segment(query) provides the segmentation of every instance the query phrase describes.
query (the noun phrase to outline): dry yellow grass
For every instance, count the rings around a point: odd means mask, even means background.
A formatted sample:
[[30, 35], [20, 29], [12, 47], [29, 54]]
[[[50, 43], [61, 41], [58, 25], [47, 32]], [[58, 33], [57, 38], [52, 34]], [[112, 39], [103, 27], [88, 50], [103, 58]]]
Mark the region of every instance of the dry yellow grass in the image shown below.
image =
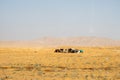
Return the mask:
[[[76, 47], [74, 48], [83, 49], [85, 52], [82, 54], [74, 54], [54, 53], [54, 49], [56, 48], [0, 48], [0, 80], [120, 80], [120, 47]], [[62, 47], [65, 48], [69, 48], [67, 47]]]

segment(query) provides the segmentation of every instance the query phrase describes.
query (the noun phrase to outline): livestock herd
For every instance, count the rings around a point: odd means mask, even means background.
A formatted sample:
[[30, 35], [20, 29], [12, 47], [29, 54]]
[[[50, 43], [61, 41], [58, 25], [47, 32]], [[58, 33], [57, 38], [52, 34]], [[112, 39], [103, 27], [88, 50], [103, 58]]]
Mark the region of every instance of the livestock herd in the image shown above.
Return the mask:
[[55, 49], [55, 51], [53, 52], [58, 53], [83, 53], [83, 50], [82, 50], [71, 48], [65, 49], [61, 48], [59, 49]]

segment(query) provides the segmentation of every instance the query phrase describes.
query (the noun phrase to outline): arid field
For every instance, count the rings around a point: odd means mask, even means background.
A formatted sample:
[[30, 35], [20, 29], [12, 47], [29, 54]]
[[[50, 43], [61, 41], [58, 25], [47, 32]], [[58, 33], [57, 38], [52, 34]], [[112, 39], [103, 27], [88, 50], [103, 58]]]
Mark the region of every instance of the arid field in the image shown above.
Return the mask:
[[1, 47], [0, 50], [0, 80], [120, 80], [120, 47], [73, 47], [75, 48], [84, 50], [84, 53], [77, 54], [69, 53], [54, 53], [54, 50], [57, 48], [68, 48], [71, 46], [67, 47], [69, 46], [65, 47], [40, 47], [34, 48], [20, 47], [22, 48], [8, 47], [9, 48]]

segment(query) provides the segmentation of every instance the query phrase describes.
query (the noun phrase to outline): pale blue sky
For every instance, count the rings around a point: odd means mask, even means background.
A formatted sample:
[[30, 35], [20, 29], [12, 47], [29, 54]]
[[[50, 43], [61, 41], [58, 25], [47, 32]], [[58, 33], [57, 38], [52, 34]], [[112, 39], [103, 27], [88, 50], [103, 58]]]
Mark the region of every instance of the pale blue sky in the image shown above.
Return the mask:
[[0, 40], [23, 40], [34, 39], [46, 36], [59, 37], [82, 36], [91, 36], [106, 37], [116, 39], [120, 39], [120, 0], [0, 0]]

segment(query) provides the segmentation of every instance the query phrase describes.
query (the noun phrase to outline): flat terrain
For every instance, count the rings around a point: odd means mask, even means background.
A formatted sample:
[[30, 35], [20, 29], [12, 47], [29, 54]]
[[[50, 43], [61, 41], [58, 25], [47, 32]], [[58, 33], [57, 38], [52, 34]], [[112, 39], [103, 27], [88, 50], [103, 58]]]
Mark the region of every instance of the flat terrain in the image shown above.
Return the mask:
[[[2, 48], [1, 46], [0, 51], [0, 80], [120, 80], [120, 47], [73, 47], [75, 48], [84, 50], [84, 53], [77, 54], [65, 53], [54, 53], [54, 49], [56, 48], [47, 48], [49, 47], [43, 48]], [[62, 47], [65, 48], [69, 48], [67, 47]]]

